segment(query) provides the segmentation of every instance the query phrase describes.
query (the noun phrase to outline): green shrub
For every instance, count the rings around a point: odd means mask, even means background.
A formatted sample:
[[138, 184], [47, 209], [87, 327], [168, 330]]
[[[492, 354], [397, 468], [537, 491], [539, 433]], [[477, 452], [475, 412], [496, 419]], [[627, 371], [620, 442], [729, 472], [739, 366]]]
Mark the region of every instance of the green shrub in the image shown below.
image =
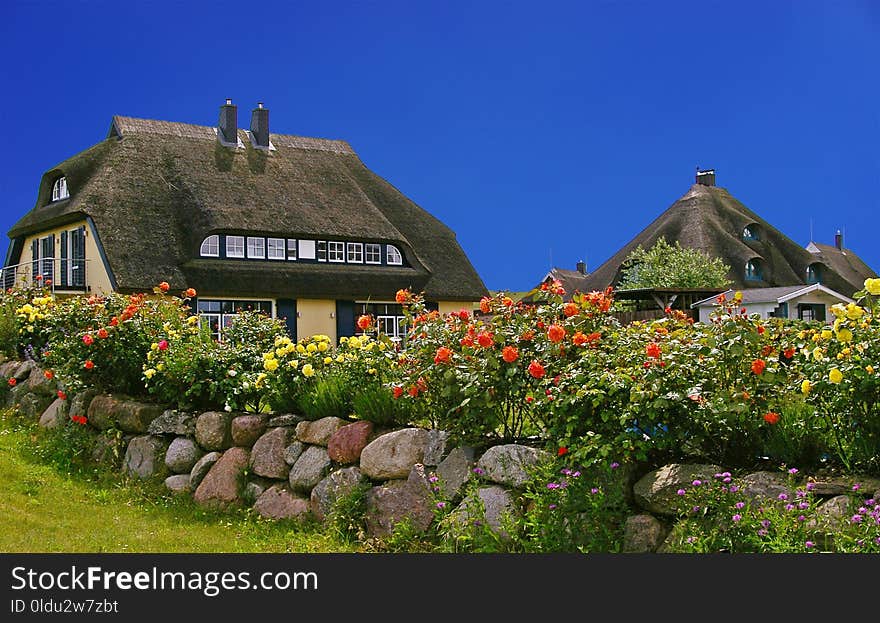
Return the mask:
[[410, 402], [394, 399], [391, 389], [375, 383], [371, 383], [356, 389], [352, 402], [353, 413], [360, 419], [369, 421], [381, 427], [390, 427], [401, 426], [411, 423], [413, 415]]
[[308, 420], [316, 420], [326, 417], [339, 417], [344, 418], [351, 414], [352, 408], [352, 388], [347, 382], [347, 377], [342, 374], [330, 372], [322, 376], [312, 383], [299, 394], [296, 403], [299, 413]]

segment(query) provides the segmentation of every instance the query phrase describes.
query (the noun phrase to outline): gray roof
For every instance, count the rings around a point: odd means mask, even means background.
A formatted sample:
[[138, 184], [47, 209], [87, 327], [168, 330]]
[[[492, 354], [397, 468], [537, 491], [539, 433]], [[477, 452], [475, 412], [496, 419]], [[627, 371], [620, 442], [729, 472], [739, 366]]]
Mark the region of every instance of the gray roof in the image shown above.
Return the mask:
[[[846, 296], [832, 290], [820, 284], [802, 285], [761, 288], [752, 288], [739, 290], [742, 294], [742, 304], [749, 304], [777, 302], [796, 293], [803, 291], [805, 292], [820, 289], [843, 300], [847, 301], [851, 300]], [[714, 305], [716, 300], [717, 295], [696, 302], [691, 307], [696, 307]], [[724, 294], [729, 300], [734, 293], [734, 289], [728, 289]]]
[[[238, 129], [240, 148], [222, 146], [215, 127], [115, 116], [106, 139], [44, 173], [35, 207], [12, 227], [8, 235], [14, 239], [88, 216], [94, 221], [120, 291], [148, 290], [162, 280], [176, 287], [193, 286], [206, 293], [247, 294], [275, 292], [287, 296], [392, 297], [401, 286], [424, 292], [430, 300], [477, 300], [488, 292], [451, 230], [365, 166], [346, 141], [270, 134], [271, 150], [253, 148], [248, 131]], [[406, 266], [340, 266], [199, 259], [201, 240], [213, 233], [245, 234], [390, 243], [400, 247]], [[51, 185], [61, 174], [67, 177], [70, 198], [51, 203]]]

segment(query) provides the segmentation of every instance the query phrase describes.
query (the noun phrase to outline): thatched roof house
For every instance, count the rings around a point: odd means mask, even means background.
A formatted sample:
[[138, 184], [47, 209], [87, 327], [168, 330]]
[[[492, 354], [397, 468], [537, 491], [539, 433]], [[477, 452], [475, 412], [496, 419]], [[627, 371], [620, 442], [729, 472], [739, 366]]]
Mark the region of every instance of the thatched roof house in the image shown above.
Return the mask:
[[661, 236], [669, 242], [678, 241], [681, 246], [700, 250], [712, 257], [722, 258], [731, 268], [729, 276], [733, 287], [738, 289], [798, 285], [819, 282], [847, 296], [862, 288], [864, 280], [877, 275], [851, 251], [813, 243], [807, 248], [800, 246], [740, 202], [725, 189], [714, 185], [714, 170], [711, 177], [698, 173], [697, 181], [686, 193], [604, 263], [586, 277], [583, 287], [588, 291], [604, 289], [619, 282], [622, 264], [637, 247], [651, 248]]
[[288, 317], [291, 330], [302, 336], [320, 332], [337, 336], [351, 334], [356, 313], [372, 312], [396, 326], [400, 310], [393, 306], [395, 292], [402, 287], [421, 292], [438, 307], [457, 307], [486, 295], [486, 288], [450, 229], [365, 166], [347, 142], [269, 133], [268, 111], [261, 103], [252, 113], [250, 130], [237, 128], [237, 108], [227, 99], [217, 127], [114, 116], [106, 139], [44, 173], [35, 206], [9, 232], [12, 242], [6, 265], [33, 263], [32, 273], [51, 273], [58, 289], [148, 291], [160, 281], [168, 281], [173, 289], [197, 288], [201, 310], [222, 328], [225, 308], [233, 312], [238, 301]]

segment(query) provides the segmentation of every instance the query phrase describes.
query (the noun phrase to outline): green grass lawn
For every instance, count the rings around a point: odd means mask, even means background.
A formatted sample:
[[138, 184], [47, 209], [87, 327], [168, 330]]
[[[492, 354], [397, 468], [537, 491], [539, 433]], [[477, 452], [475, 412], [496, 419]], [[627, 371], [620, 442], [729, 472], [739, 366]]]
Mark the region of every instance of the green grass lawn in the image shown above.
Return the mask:
[[277, 552], [310, 553], [356, 551], [355, 547], [335, 538], [319, 526], [299, 526], [291, 522], [270, 522], [245, 511], [223, 514], [203, 511], [188, 498], [173, 498], [165, 493], [161, 485], [123, 484], [117, 475], [66, 469], [63, 464], [53, 464], [33, 450], [42, 442], [33, 429], [7, 414], [0, 416], [0, 512], [4, 520], [4, 530], [0, 531], [0, 552], [114, 552], [223, 553]]

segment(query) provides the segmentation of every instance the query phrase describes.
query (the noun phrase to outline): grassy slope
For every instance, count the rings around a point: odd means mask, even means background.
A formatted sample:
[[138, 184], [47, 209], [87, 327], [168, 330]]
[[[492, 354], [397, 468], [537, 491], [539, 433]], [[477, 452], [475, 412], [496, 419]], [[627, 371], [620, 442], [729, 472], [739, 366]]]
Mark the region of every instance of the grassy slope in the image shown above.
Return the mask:
[[26, 448], [34, 442], [31, 432], [11, 426], [8, 418], [0, 421], [0, 514], [4, 519], [4, 530], [0, 530], [0, 552], [282, 552], [335, 552], [352, 551], [350, 547], [311, 527], [302, 527], [289, 523], [269, 522], [244, 513], [222, 515], [202, 511], [188, 499], [172, 499], [157, 489], [142, 486], [122, 487], [114, 479], [91, 477], [81, 473], [69, 475], [35, 459]]

